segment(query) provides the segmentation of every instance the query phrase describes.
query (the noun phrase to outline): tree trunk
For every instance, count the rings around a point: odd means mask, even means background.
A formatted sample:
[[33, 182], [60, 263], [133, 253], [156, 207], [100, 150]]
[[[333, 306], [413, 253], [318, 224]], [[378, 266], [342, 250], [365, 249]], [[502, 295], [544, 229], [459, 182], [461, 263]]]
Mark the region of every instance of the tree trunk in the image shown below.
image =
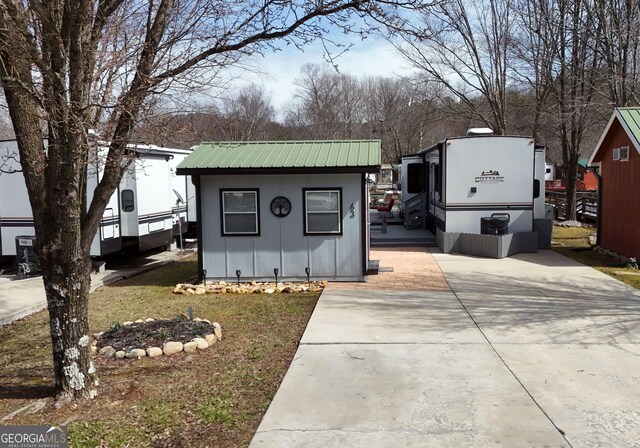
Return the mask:
[[577, 166], [579, 154], [574, 154], [570, 154], [568, 159], [564, 166], [566, 177], [566, 205], [565, 220], [577, 220], [576, 205], [577, 172]]
[[[84, 180], [78, 180], [79, 174], [87, 171], [77, 168], [77, 164], [57, 164], [55, 153], [59, 153], [61, 142], [49, 138], [49, 157], [46, 161], [39, 115], [39, 109], [35, 99], [16, 82], [13, 73], [22, 73], [21, 79], [29, 79], [30, 65], [4, 51], [0, 56], [2, 63], [1, 77], [4, 91], [18, 143], [22, 168], [29, 195], [36, 233], [36, 250], [42, 272], [49, 313], [55, 381], [56, 398], [89, 397], [95, 396], [96, 377], [91, 358], [87, 318], [88, 296], [90, 284], [90, 268], [89, 243], [82, 243], [81, 232], [81, 212], [84, 201]], [[46, 176], [47, 169], [51, 170], [62, 165], [67, 168]], [[80, 145], [73, 143], [72, 150], [78, 151]], [[98, 225], [92, 223], [93, 235]]]
[[63, 251], [54, 249], [53, 251], [42, 251], [39, 257], [43, 275], [50, 319], [50, 330], [53, 349], [53, 363], [55, 378], [56, 398], [93, 398], [96, 394], [97, 378], [92, 360], [91, 347], [88, 325], [88, 297], [90, 285], [90, 271], [91, 261], [88, 254], [79, 254], [73, 257], [73, 262], [69, 263]]
[[[55, 390], [57, 398], [93, 398], [96, 394], [96, 377], [90, 348], [91, 342], [88, 326], [88, 300], [91, 278], [90, 238], [83, 238], [83, 231], [95, 236], [97, 224], [91, 223], [89, 229], [82, 227], [84, 198], [86, 194], [83, 180], [71, 180], [72, 176], [86, 178], [86, 174], [75, 173], [71, 169], [67, 171], [63, 168], [59, 174], [51, 176], [47, 188], [52, 194], [48, 195], [49, 208], [58, 210], [44, 228], [36, 229], [36, 250], [42, 271], [50, 318], [50, 328], [55, 378]], [[57, 151], [61, 150], [60, 144], [49, 138], [49, 148], [57, 147]], [[51, 166], [55, 157], [50, 152], [49, 162]], [[83, 144], [77, 143], [73, 149], [84, 148]]]

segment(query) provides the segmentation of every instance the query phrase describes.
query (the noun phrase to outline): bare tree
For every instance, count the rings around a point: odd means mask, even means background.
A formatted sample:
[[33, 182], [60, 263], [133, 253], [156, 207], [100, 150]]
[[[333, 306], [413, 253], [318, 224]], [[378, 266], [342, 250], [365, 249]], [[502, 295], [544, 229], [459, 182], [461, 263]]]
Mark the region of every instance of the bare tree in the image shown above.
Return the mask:
[[600, 35], [601, 43], [599, 50], [606, 65], [606, 70], [601, 72], [604, 76], [603, 84], [609, 87], [607, 95], [614, 106], [622, 106], [637, 105], [640, 100], [640, 93], [637, 86], [640, 81], [640, 37], [637, 31], [640, 24], [640, 2], [629, 0], [595, 0], [593, 4], [588, 4], [590, 11], [596, 18], [602, 30]]
[[[397, 8], [425, 6], [417, 2], [358, 0], [317, 0], [312, 1], [240, 0], [233, 2], [213, 2], [206, 0], [59, 0], [41, 1], [0, 0], [0, 79], [6, 98], [19, 149], [21, 163], [33, 212], [37, 252], [41, 264], [50, 318], [56, 395], [60, 398], [93, 397], [97, 392], [96, 372], [91, 360], [87, 312], [90, 264], [89, 249], [97, 230], [105, 207], [128, 165], [126, 145], [137, 122], [150, 105], [151, 100], [168, 92], [213, 80], [210, 74], [246, 54], [267, 49], [275, 39], [287, 39], [298, 46], [324, 33], [319, 19], [323, 17], [346, 29], [364, 30], [348, 19], [355, 13], [365, 25], [370, 19], [394, 29], [403, 26]], [[102, 179], [87, 204], [86, 177], [92, 146], [89, 128], [98, 129], [103, 140], [109, 141]], [[46, 123], [46, 136], [42, 133], [41, 122]], [[43, 137], [47, 138], [46, 152]]]
[[267, 127], [275, 118], [275, 111], [271, 103], [271, 99], [263, 89], [254, 84], [249, 84], [236, 93], [223, 99], [221, 110], [221, 115], [225, 118], [225, 123], [222, 127], [222, 131], [226, 140], [243, 141], [254, 139], [263, 139], [266, 137]]
[[423, 145], [424, 129], [440, 113], [438, 101], [440, 92], [436, 83], [399, 77], [393, 78], [378, 77], [358, 78], [315, 65], [303, 66], [301, 76], [298, 81], [297, 101], [289, 107], [287, 114], [287, 125], [299, 129], [301, 133], [310, 138], [376, 138], [382, 141], [382, 157], [385, 162], [396, 162], [402, 155], [415, 152]]
[[547, 40], [546, 44], [550, 50], [551, 58], [543, 58], [538, 61], [542, 66], [539, 72], [547, 74], [550, 78], [546, 80], [552, 95], [549, 104], [549, 112], [556, 121], [564, 168], [566, 175], [567, 219], [576, 220], [576, 205], [577, 167], [582, 148], [590, 130], [602, 121], [602, 116], [594, 113], [594, 104], [601, 98], [598, 93], [602, 84], [600, 80], [600, 73], [603, 68], [600, 50], [602, 43], [602, 29], [596, 15], [591, 13], [592, 0], [534, 0], [532, 13], [538, 17], [541, 32]]
[[341, 74], [316, 64], [305, 64], [301, 69], [300, 77], [295, 81], [298, 87], [296, 95], [298, 103], [289, 108], [288, 121], [307, 128], [312, 138], [333, 139], [354, 137], [358, 125], [361, 121], [361, 100], [360, 87], [356, 79], [350, 75]]
[[553, 81], [551, 70], [553, 65], [552, 61], [554, 56], [552, 37], [552, 32], [545, 18], [549, 17], [548, 2], [532, 2], [528, 0], [516, 0], [514, 4], [517, 30], [514, 37], [513, 58], [517, 79], [523, 81], [526, 91], [533, 93], [533, 121], [531, 133], [535, 140], [539, 142], [543, 141], [542, 125], [550, 95]]
[[372, 77], [364, 80], [364, 124], [369, 133], [368, 137], [377, 137], [382, 140], [383, 158], [386, 162], [396, 162], [404, 155], [416, 152], [434, 136], [431, 128], [426, 136], [426, 129], [433, 125], [440, 114], [441, 105], [439, 101], [440, 93], [435, 83], [419, 79]]
[[452, 0], [438, 4], [435, 12], [422, 17], [423, 32], [419, 34], [406, 34], [397, 46], [404, 56], [423, 72], [428, 79], [440, 83], [463, 104], [467, 107], [470, 119], [479, 119], [499, 134], [505, 134], [508, 129], [506, 108], [507, 104], [506, 100], [508, 84], [513, 75], [509, 58], [511, 52], [513, 25], [511, 0], [498, 1], [492, 0]]

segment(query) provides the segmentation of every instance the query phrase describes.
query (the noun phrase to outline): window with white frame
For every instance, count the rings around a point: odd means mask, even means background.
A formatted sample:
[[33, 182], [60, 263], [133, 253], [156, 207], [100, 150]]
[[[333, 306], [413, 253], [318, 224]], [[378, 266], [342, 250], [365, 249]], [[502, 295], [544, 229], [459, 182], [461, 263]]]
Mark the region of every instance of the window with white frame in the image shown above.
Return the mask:
[[259, 224], [258, 193], [258, 189], [234, 190], [224, 190], [220, 189], [221, 201], [221, 209], [222, 235], [259, 235]]
[[319, 234], [342, 234], [341, 188], [327, 188], [325, 189], [303, 189], [304, 205], [304, 233], [308, 235]]
[[629, 147], [627, 146], [625, 146], [620, 148], [620, 151], [619, 155], [620, 161], [628, 161], [629, 159]]
[[616, 161], [620, 160], [620, 148], [613, 148], [612, 155], [613, 160]]

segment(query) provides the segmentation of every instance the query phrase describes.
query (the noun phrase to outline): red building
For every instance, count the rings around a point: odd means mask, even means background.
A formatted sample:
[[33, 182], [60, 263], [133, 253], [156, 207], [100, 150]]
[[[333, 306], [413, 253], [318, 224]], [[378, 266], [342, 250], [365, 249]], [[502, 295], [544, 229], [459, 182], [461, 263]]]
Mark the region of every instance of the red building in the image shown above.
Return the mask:
[[616, 108], [589, 160], [589, 166], [597, 167], [601, 177], [601, 190], [599, 234], [601, 247], [611, 250], [619, 254], [630, 257], [640, 257], [640, 108]]
[[593, 191], [597, 190], [598, 185], [598, 181], [593, 169], [588, 167], [588, 157], [580, 157], [578, 164], [578, 176], [580, 181], [582, 181], [583, 190], [588, 191], [594, 190]]
[[[598, 181], [593, 169], [588, 167], [588, 162], [589, 158], [585, 157], [581, 157], [578, 162], [577, 170], [576, 189], [578, 191], [593, 191], [597, 190]], [[560, 165], [554, 165], [553, 170], [554, 174], [553, 179], [545, 180], [545, 189], [551, 191], [566, 191], [566, 176], [563, 167]]]

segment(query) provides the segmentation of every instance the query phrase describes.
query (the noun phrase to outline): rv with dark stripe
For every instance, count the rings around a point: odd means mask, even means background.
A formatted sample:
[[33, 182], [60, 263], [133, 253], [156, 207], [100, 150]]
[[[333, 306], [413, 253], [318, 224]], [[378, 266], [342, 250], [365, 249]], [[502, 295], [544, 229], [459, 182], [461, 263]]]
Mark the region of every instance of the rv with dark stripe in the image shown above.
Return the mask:
[[402, 170], [402, 194], [405, 225], [409, 227], [425, 227], [434, 231], [438, 245], [444, 252], [458, 252], [499, 257], [519, 252], [535, 251], [540, 247], [548, 247], [550, 243], [550, 221], [545, 219], [544, 192], [544, 148], [536, 146], [533, 138], [514, 136], [478, 135], [472, 132], [469, 136], [450, 138], [412, 155], [403, 157]]

